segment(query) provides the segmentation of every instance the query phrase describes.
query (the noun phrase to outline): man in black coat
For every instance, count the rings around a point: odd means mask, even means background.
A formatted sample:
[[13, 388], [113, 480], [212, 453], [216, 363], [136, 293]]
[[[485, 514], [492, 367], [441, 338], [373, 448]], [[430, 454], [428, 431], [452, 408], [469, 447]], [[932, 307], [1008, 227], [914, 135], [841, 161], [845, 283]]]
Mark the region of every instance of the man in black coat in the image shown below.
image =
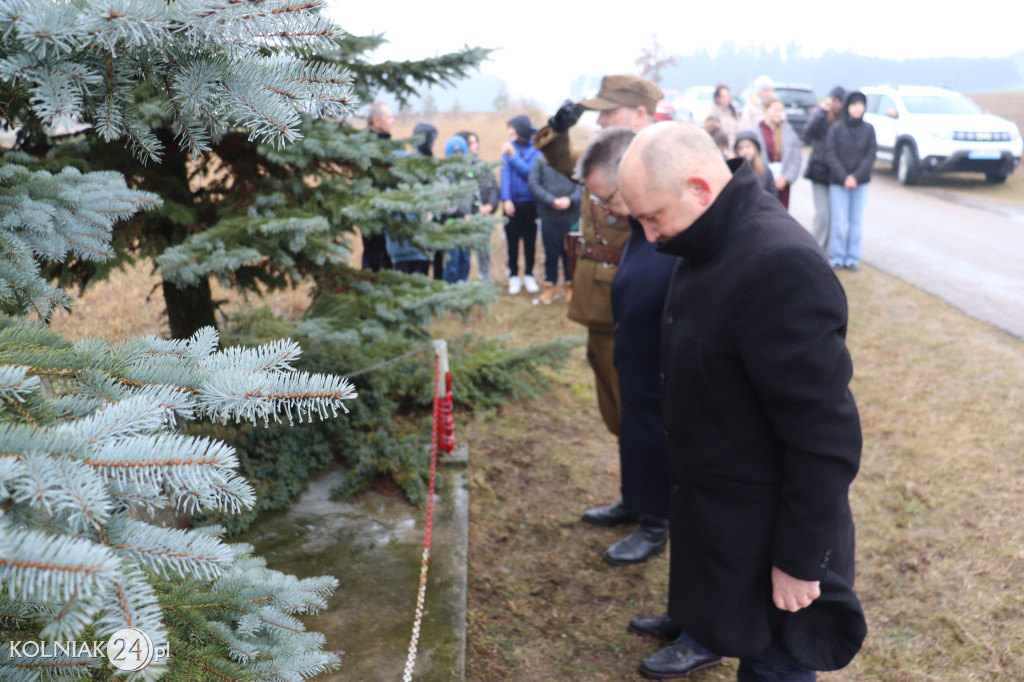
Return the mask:
[[[759, 188], [756, 176], [743, 160], [725, 163], [707, 133], [689, 124], [661, 123], [638, 135], [619, 167], [619, 188], [632, 214], [662, 252], [678, 256], [663, 311], [661, 343], [662, 411], [673, 483], [669, 615], [646, 619], [647, 634], [664, 636], [681, 631], [702, 647], [676, 643], [645, 659], [640, 671], [652, 677], [677, 677], [719, 661], [721, 655], [740, 657], [739, 680], [813, 680], [823, 657], [844, 666], [843, 655], [860, 647], [844, 639], [849, 619], [816, 618], [832, 601], [821, 596], [823, 586], [838, 584], [845, 604], [854, 603], [854, 528], [847, 491], [859, 468], [861, 435], [858, 412], [848, 387], [853, 368], [845, 343], [847, 308], [843, 289], [811, 235]], [[813, 618], [816, 638], [786, 624], [805, 616]], [[847, 651], [818, 651], [834, 640]]]

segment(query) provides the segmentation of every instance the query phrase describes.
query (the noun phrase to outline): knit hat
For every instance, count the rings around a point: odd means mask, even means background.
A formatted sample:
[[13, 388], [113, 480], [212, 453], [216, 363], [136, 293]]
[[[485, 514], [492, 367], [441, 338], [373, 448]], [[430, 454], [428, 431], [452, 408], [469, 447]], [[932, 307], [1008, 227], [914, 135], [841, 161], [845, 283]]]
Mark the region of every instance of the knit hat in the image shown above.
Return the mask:
[[761, 75], [755, 79], [752, 90], [753, 93], [758, 93], [767, 88], [774, 88], [775, 84], [771, 77], [765, 75]]
[[734, 142], [733, 149], [735, 151], [738, 144], [741, 140], [748, 140], [754, 143], [757, 147], [759, 153], [762, 147], [760, 137], [754, 130], [744, 130], [737, 134]]
[[468, 146], [465, 138], [460, 135], [456, 134], [448, 138], [445, 143], [444, 153], [446, 157], [451, 156], [457, 153], [465, 154], [468, 153]]
[[519, 141], [522, 145], [531, 140], [533, 135], [537, 130], [533, 128], [529, 118], [525, 115], [517, 115], [506, 123], [515, 129]]
[[846, 666], [860, 650], [867, 633], [867, 624], [860, 604], [855, 593], [842, 577], [832, 571], [828, 571], [825, 579], [820, 582], [821, 595], [807, 607], [796, 612], [776, 611], [777, 621], [776, 635], [784, 648], [802, 665], [813, 670], [837, 670]]
[[657, 104], [664, 96], [662, 90], [653, 82], [640, 76], [627, 74], [625, 75], [609, 75], [602, 78], [600, 89], [596, 96], [581, 102], [583, 107], [594, 110], [610, 110], [625, 106], [630, 107], [643, 106], [652, 117], [657, 109]]
[[845, 101], [846, 95], [845, 89], [841, 86], [836, 86], [828, 95], [835, 98], [841, 102]]
[[417, 144], [416, 149], [425, 156], [433, 156], [432, 146], [436, 140], [438, 132], [436, 127], [432, 124], [423, 120], [415, 125], [413, 131], [413, 136], [424, 136], [425, 140], [421, 143]]

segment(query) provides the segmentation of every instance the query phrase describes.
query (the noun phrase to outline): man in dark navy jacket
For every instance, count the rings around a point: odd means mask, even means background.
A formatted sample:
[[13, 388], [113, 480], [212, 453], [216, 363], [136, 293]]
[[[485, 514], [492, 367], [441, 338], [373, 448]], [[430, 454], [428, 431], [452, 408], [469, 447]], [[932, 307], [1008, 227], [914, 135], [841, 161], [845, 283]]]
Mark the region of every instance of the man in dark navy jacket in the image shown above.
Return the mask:
[[756, 176], [742, 159], [726, 164], [707, 133], [688, 124], [660, 123], [637, 135], [619, 168], [619, 189], [632, 214], [661, 252], [678, 256], [663, 311], [661, 340], [662, 410], [669, 465], [673, 481], [669, 614], [650, 626], [652, 635], [682, 630], [701, 647], [678, 642], [645, 659], [640, 672], [658, 678], [681, 676], [731, 655], [740, 658], [739, 680], [815, 680], [804, 655], [783, 635], [785, 619], [819, 601], [809, 614], [821, 611], [821, 588], [838, 580], [853, 598], [854, 528], [847, 491], [858, 470], [862, 440], [858, 414], [849, 386], [853, 367], [845, 343], [847, 312], [845, 293], [814, 239], [759, 187]]
[[661, 422], [658, 354], [659, 348], [660, 317], [675, 259], [658, 251], [644, 237], [641, 225], [631, 219], [617, 189], [617, 170], [621, 158], [637, 133], [627, 127], [608, 127], [597, 134], [580, 157], [575, 176], [588, 190], [595, 212], [611, 215], [630, 226], [630, 234], [611, 285], [610, 295], [614, 325], [614, 363], [618, 380], [621, 405], [619, 441], [622, 505], [638, 514], [636, 530], [607, 548], [602, 558], [612, 565], [636, 564], [662, 552], [667, 545], [669, 533], [670, 487]]

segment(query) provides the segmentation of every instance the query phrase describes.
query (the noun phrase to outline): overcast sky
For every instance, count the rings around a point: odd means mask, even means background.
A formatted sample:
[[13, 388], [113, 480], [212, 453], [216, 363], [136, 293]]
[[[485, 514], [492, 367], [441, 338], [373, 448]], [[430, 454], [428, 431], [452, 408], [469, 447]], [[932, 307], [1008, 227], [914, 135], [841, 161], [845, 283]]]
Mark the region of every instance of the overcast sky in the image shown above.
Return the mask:
[[953, 56], [978, 57], [1004, 57], [1023, 48], [1024, 3], [1019, 0], [920, 3], [897, 0], [782, 1], [766, 2], [697, 0], [666, 2], [490, 2], [478, 0], [441, 0], [417, 3], [328, 0], [327, 14], [346, 30], [357, 35], [384, 33], [389, 42], [370, 59], [416, 59], [457, 50], [464, 45], [499, 48], [480, 70], [506, 80], [513, 95], [532, 98], [550, 107], [565, 98], [571, 81], [582, 73], [593, 74], [638, 72], [634, 61], [654, 33], [669, 54], [688, 54], [701, 47], [713, 51], [730, 39], [740, 45], [781, 46], [793, 39], [814, 55], [832, 49], [890, 58]]

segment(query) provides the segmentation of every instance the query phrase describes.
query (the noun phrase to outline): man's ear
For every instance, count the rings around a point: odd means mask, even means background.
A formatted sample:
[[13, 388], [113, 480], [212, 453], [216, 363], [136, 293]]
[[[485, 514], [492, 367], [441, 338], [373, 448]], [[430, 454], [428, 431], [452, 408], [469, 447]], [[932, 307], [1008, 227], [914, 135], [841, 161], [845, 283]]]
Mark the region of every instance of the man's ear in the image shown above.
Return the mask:
[[686, 184], [687, 189], [692, 195], [696, 197], [701, 206], [708, 206], [712, 203], [713, 197], [712, 185], [709, 179], [704, 175], [699, 173], [695, 173], [688, 178]]

